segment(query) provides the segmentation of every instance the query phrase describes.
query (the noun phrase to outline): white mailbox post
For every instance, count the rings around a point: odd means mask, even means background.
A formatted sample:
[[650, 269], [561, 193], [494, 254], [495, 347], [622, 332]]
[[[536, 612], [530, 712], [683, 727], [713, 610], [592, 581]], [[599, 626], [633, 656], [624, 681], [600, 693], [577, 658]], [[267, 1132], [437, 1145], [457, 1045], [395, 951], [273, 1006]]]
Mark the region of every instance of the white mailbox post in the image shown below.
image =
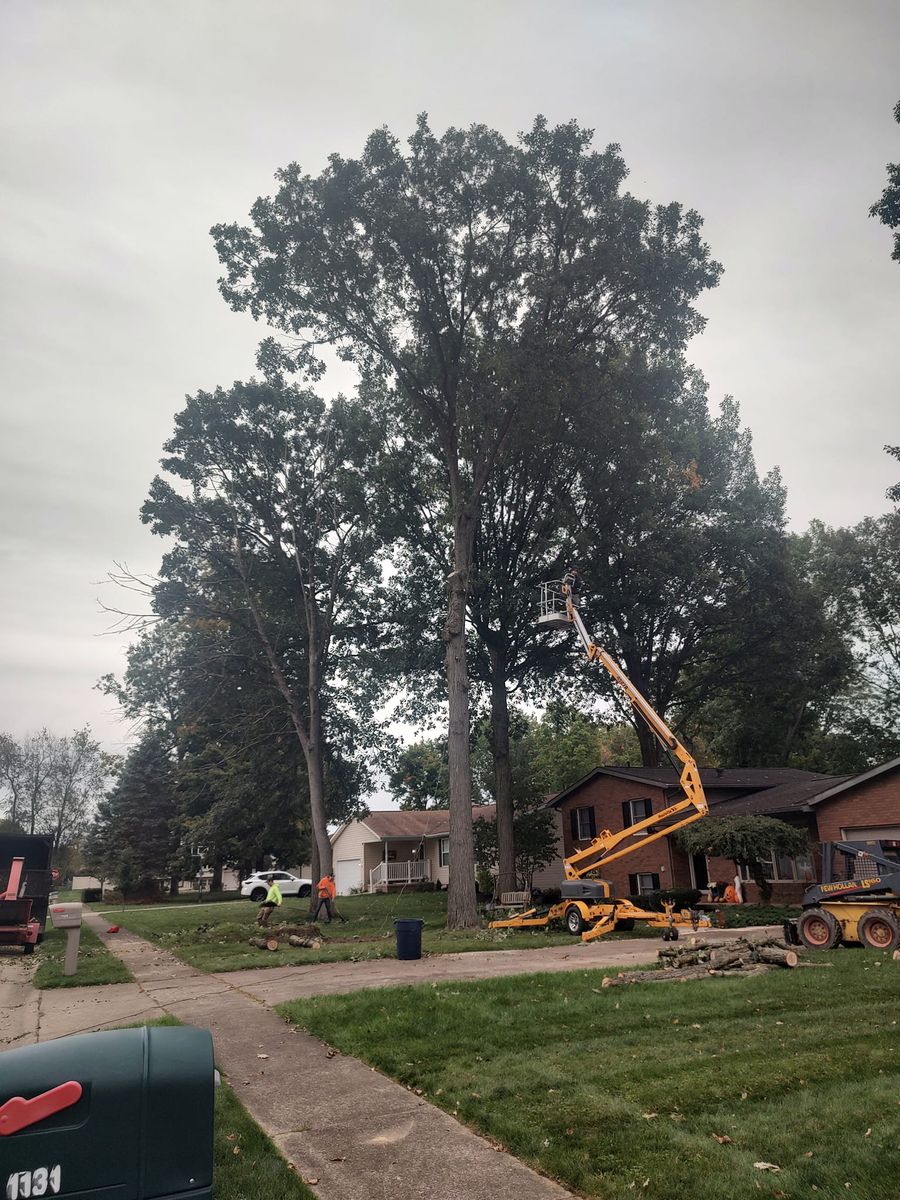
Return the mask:
[[66, 931], [66, 948], [63, 972], [65, 976], [75, 975], [82, 920], [82, 903], [58, 903], [50, 905], [49, 909], [52, 922], [55, 928], [62, 929]]

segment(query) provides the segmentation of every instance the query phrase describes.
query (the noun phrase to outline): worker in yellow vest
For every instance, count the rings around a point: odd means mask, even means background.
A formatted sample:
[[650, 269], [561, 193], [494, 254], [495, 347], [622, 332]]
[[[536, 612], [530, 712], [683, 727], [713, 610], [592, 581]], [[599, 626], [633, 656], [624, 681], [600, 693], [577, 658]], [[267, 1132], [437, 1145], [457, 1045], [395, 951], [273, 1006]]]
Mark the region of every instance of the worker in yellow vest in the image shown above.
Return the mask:
[[269, 874], [265, 877], [269, 887], [265, 898], [260, 907], [256, 922], [261, 927], [267, 926], [273, 910], [277, 907], [281, 906], [283, 898], [273, 875]]

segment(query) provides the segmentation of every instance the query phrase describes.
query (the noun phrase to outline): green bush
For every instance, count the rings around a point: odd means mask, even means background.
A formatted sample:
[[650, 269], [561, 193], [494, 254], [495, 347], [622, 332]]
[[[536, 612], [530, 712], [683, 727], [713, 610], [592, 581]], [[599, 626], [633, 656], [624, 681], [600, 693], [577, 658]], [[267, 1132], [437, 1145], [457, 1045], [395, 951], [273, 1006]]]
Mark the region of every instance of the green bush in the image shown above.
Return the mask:
[[781, 924], [784, 920], [795, 918], [801, 911], [800, 906], [748, 905], [723, 905], [721, 910], [725, 918], [725, 927], [730, 928], [742, 928], [758, 925], [774, 925]]

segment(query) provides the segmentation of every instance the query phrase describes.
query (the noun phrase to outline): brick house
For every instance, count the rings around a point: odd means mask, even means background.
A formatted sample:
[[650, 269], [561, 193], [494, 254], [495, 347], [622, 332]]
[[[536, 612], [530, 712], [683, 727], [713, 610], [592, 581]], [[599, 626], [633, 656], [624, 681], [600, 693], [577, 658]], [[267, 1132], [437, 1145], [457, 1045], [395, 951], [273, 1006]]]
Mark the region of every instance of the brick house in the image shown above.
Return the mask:
[[[836, 777], [793, 769], [750, 769], [702, 768], [700, 774], [713, 815], [761, 814], [776, 817], [806, 830], [810, 844], [809, 852], [794, 859], [773, 855], [768, 864], [774, 903], [796, 903], [817, 876], [816, 846], [820, 841], [878, 839], [891, 844], [892, 854], [900, 850], [900, 762], [899, 758], [855, 776]], [[599, 767], [546, 802], [560, 812], [565, 856], [572, 854], [604, 829], [620, 830], [674, 803], [680, 794], [675, 771], [671, 768]], [[729, 880], [735, 871], [731, 860], [684, 855], [670, 838], [664, 838], [613, 864], [603, 872], [620, 895], [638, 895], [661, 889], [703, 888], [713, 880]], [[744, 897], [751, 902], [758, 899], [756, 885], [747, 879]]]

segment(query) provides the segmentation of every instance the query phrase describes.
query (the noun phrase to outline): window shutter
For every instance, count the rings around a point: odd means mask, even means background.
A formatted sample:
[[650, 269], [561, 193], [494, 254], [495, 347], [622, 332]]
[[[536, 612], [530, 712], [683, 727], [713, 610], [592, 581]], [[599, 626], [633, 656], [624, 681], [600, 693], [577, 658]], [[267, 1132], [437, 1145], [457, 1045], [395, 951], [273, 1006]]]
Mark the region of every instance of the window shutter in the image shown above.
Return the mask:
[[578, 819], [578, 810], [574, 807], [570, 812], [570, 820], [571, 836], [573, 841], [579, 840]]
[[632, 895], [637, 895], [639, 891], [638, 880], [637, 874], [629, 874], [629, 893]]
[[596, 838], [596, 828], [595, 811], [593, 807], [588, 809], [589, 815], [589, 833], [591, 838]]
[[631, 815], [631, 809], [629, 801], [622, 802], [623, 825], [623, 829], [630, 827], [633, 823]]

